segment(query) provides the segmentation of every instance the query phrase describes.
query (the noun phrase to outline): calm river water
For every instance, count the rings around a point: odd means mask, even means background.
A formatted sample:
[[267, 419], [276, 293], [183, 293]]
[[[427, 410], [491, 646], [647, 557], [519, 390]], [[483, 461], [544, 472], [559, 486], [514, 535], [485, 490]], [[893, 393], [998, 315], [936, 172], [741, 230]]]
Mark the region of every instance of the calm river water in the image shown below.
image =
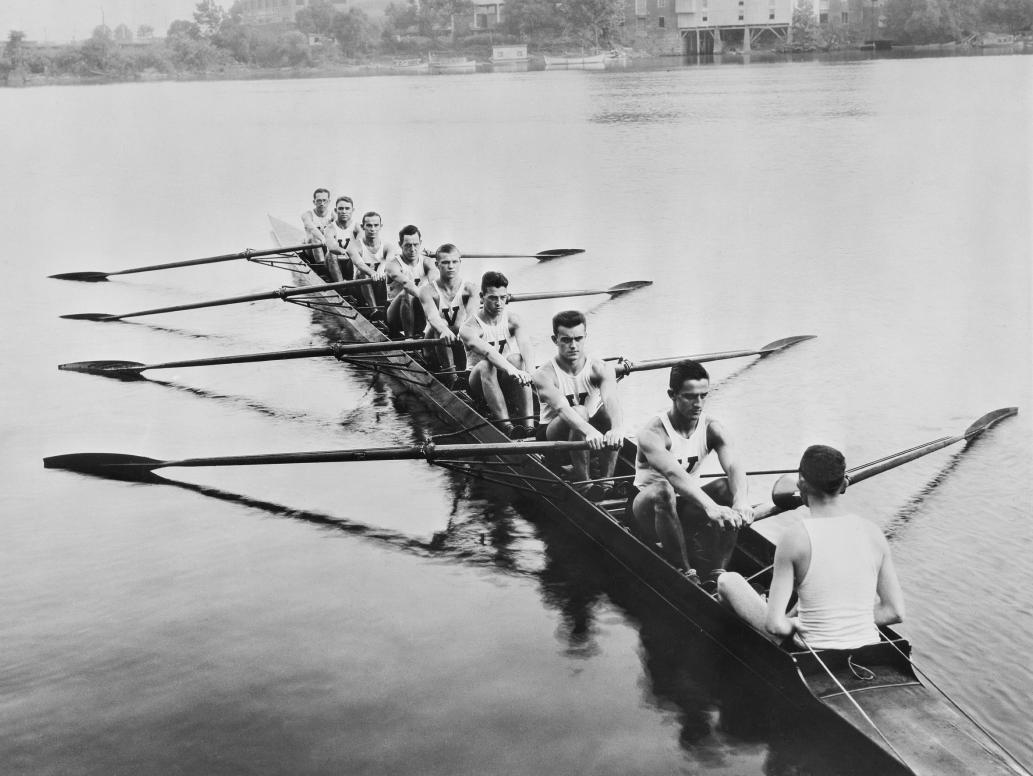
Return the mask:
[[[744, 362], [715, 363], [711, 411], [731, 429], [750, 468], [791, 467], [809, 442], [838, 444], [854, 464], [962, 430], [986, 411], [1015, 404], [1021, 411], [968, 447], [945, 450], [856, 486], [850, 502], [889, 531], [908, 602], [907, 632], [920, 665], [1030, 766], [1033, 629], [1031, 270], [1033, 255], [1033, 60], [1029, 56], [665, 66], [635, 71], [152, 84], [0, 90], [0, 208], [4, 293], [0, 549], [0, 761], [6, 774], [326, 774], [828, 774], [866, 771], [852, 753], [783, 722], [784, 710], [732, 694], [705, 644], [526, 507], [418, 462], [170, 471], [183, 487], [118, 483], [41, 468], [44, 455], [111, 450], [161, 458], [409, 443], [423, 435], [420, 407], [338, 363], [313, 360], [152, 373], [151, 383], [125, 383], [56, 370], [61, 362], [112, 357], [148, 362], [320, 344], [322, 331], [307, 309], [263, 302], [114, 324], [59, 320], [61, 312], [120, 312], [274, 289], [290, 280], [284, 272], [234, 263], [126, 277], [95, 286], [45, 279], [55, 271], [113, 269], [269, 246], [267, 213], [294, 220], [321, 184], [383, 214], [388, 234], [407, 222], [422, 225], [427, 243], [454, 242], [470, 253], [584, 246], [586, 254], [556, 262], [466, 260], [469, 275], [502, 265], [517, 291], [586, 287], [643, 278], [656, 284], [621, 300], [582, 299], [596, 353], [643, 358], [757, 346], [793, 334], [819, 338], [743, 371]], [[665, 404], [665, 374], [641, 373], [621, 384], [632, 427]], [[540, 361], [549, 352], [548, 317], [571, 301], [524, 303]], [[772, 482], [761, 477], [750, 486], [759, 502]]]

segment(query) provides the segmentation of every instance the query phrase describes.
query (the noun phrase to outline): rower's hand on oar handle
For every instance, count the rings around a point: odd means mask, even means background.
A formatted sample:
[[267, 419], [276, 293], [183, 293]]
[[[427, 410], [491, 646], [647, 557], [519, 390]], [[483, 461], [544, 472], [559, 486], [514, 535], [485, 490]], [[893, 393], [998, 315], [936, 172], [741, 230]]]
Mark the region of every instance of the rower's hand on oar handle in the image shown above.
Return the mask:
[[531, 374], [525, 371], [517, 369], [513, 369], [510, 374], [513, 378], [517, 380], [520, 385], [525, 386], [532, 385], [533, 381]]
[[453, 332], [450, 329], [446, 329], [446, 332], [440, 333], [439, 338], [445, 345], [450, 345], [458, 341], [458, 336]]
[[725, 529], [740, 529], [744, 524], [744, 517], [739, 511], [730, 507], [716, 505], [708, 511], [708, 518], [718, 526]]
[[754, 520], [754, 510], [751, 504], [745, 503], [740, 503], [738, 504], [733, 504], [732, 508], [742, 516], [743, 526], [747, 526], [752, 524]]
[[623, 445], [624, 439], [624, 435], [620, 429], [611, 429], [603, 434], [605, 447], [612, 449], [620, 449]]

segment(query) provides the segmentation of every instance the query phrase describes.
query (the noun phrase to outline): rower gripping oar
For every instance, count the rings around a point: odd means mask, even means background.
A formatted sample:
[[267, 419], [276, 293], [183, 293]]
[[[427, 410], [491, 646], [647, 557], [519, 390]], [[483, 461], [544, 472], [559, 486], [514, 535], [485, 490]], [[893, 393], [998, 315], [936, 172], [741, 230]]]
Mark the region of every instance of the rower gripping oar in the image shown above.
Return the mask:
[[563, 291], [520, 293], [511, 295], [508, 301], [517, 302], [581, 296], [607, 294], [614, 297], [645, 287], [652, 285], [653, 281], [640, 280], [638, 281], [628, 281], [603, 289], [590, 289]]
[[235, 355], [149, 364], [131, 361], [108, 360], [73, 362], [59, 365], [59, 370], [80, 372], [126, 380], [143, 379], [141, 373], [146, 370], [220, 365], [285, 360], [329, 356], [342, 359], [355, 355], [383, 353], [418, 350], [428, 347], [441, 344], [441, 339], [406, 340], [356, 343], [334, 342], [327, 346], [249, 354]]
[[298, 288], [285, 286], [273, 291], [264, 292], [241, 296], [133, 312], [121, 314], [91, 313], [68, 314], [59, 316], [64, 319], [102, 321], [119, 321], [127, 318], [197, 309], [273, 299], [280, 299], [284, 301], [296, 296], [307, 296], [329, 291], [336, 291], [371, 284], [377, 281], [367, 278]]
[[241, 259], [250, 260], [257, 257], [270, 256], [310, 249], [317, 246], [310, 244], [258, 250], [247, 249], [240, 252], [190, 260], [138, 267], [111, 272], [85, 271], [55, 274], [48, 277], [58, 279], [91, 282], [105, 281], [111, 276], [136, 273], [222, 262]]
[[326, 451], [274, 453], [268, 454], [161, 460], [141, 456], [113, 453], [82, 453], [53, 456], [44, 459], [44, 467], [66, 470], [129, 481], [147, 481], [154, 469], [169, 467], [208, 467], [398, 460], [425, 459], [429, 461], [460, 456], [488, 457], [582, 450], [589, 448], [586, 441], [536, 441], [487, 444], [461, 444], [441, 445], [430, 442], [421, 445], [402, 447], [346, 449]]
[[[995, 410], [985, 414], [975, 421], [959, 436], [942, 437], [852, 468], [847, 471], [850, 483], [855, 484], [881, 473], [959, 442], [971, 440], [1001, 421], [1018, 413], [1018, 407], [1009, 407]], [[797, 477], [793, 475], [785, 475], [776, 482], [772, 490], [773, 509], [769, 508], [754, 521], [782, 512], [794, 509], [802, 505], [798, 489]]]

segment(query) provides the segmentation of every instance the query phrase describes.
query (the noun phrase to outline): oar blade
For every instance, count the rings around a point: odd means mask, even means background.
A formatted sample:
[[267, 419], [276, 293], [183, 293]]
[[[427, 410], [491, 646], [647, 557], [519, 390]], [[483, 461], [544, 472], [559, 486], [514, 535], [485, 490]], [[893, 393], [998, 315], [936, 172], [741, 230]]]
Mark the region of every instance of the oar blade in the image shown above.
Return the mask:
[[94, 271], [82, 271], [78, 272], [62, 273], [48, 276], [53, 279], [57, 279], [90, 282], [99, 282], [108, 280], [109, 273]]
[[816, 338], [817, 335], [798, 335], [781, 339], [771, 342], [759, 349], [760, 354], [765, 355], [783, 350], [804, 341]]
[[579, 254], [584, 253], [586, 249], [568, 248], [562, 248], [560, 249], [550, 249], [541, 251], [534, 255], [539, 261], [543, 261], [566, 257]]
[[642, 288], [652, 285], [654, 281], [648, 280], [640, 280], [636, 281], [628, 281], [613, 286], [605, 292], [614, 297]]
[[977, 435], [988, 429], [1000, 421], [1018, 414], [1018, 407], [1008, 407], [999, 409], [986, 414], [975, 421], [967, 428], [963, 435], [966, 439]]
[[141, 369], [147, 365], [133, 361], [99, 360], [95, 361], [72, 362], [59, 365], [58, 370], [79, 372], [125, 380], [140, 380], [145, 379], [141, 373]]
[[63, 319], [76, 320], [101, 321], [107, 321], [120, 320], [119, 316], [102, 313], [78, 313], [76, 314], [68, 314], [62, 315], [59, 317]]
[[146, 482], [155, 478], [151, 470], [162, 465], [162, 461], [141, 456], [113, 453], [77, 453], [53, 456], [44, 458], [44, 468], [59, 469], [108, 478], [127, 481]]

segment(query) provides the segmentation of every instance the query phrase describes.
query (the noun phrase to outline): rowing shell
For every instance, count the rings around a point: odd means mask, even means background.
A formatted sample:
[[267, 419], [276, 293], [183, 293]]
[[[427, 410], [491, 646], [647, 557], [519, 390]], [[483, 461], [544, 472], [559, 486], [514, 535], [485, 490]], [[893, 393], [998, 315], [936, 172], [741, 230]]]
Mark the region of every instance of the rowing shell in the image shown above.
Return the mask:
[[[835, 681], [809, 651], [790, 651], [772, 643], [682, 574], [652, 548], [634, 536], [625, 521], [624, 500], [596, 503], [585, 498], [536, 455], [501, 455], [487, 472], [467, 462], [438, 462], [448, 468], [532, 494], [546, 517], [563, 522], [593, 545], [609, 561], [617, 564], [713, 641], [748, 672], [802, 712], [820, 718], [860, 752], [882, 761], [879, 773], [987, 776], [1016, 773], [981, 730], [920, 681], [909, 659], [911, 645], [890, 627], [881, 628], [884, 642], [852, 651], [848, 662], [868, 670], [854, 672], [843, 654], [819, 650]], [[349, 363], [375, 370], [418, 391], [427, 406], [457, 433], [451, 438], [486, 444], [504, 443], [509, 439], [476, 411], [458, 394], [447, 388], [407, 353], [392, 353]], [[743, 530], [730, 568], [748, 577], [763, 573], [773, 560], [774, 546], [757, 531]], [[341, 312], [334, 324], [357, 341], [383, 342], [389, 339], [336, 292], [332, 292]], [[274, 238], [283, 246], [300, 243], [300, 229], [271, 217]], [[633, 470], [634, 444], [626, 440], [616, 474], [628, 474]], [[859, 713], [855, 701], [879, 729]]]

